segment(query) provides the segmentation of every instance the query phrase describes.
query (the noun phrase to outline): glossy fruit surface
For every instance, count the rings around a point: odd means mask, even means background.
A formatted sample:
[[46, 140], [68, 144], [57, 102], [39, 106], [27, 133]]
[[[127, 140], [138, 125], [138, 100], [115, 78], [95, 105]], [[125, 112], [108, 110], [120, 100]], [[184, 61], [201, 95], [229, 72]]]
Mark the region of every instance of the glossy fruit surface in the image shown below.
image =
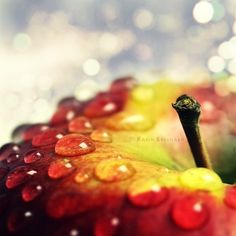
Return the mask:
[[[219, 236], [236, 234], [236, 193], [234, 185], [226, 185], [236, 181], [235, 137], [234, 128], [236, 109], [229, 106], [236, 96], [233, 92], [223, 98], [214, 90], [214, 83], [202, 86], [175, 84], [162, 80], [152, 84], [139, 85], [131, 76], [113, 82], [109, 90], [98, 94], [91, 100], [83, 103], [70, 96], [59, 102], [58, 109], [47, 124], [23, 125], [14, 130], [13, 138], [17, 143], [12, 142], [3, 146], [0, 151], [0, 235], [69, 236], [152, 236], [156, 235], [169, 236]], [[196, 168], [184, 134], [178, 119], [170, 105], [179, 95], [185, 93], [192, 94], [203, 104], [201, 121], [202, 133], [211, 157], [215, 171], [204, 168]]]

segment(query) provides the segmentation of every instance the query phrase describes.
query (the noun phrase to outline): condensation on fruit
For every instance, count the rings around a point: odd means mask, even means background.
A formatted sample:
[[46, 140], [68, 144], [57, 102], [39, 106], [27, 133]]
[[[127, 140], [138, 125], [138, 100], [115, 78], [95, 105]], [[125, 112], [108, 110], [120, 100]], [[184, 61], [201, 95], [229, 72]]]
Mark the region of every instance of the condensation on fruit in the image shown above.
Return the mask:
[[93, 127], [90, 121], [85, 117], [82, 116], [78, 117], [74, 118], [76, 119], [71, 120], [68, 126], [68, 128], [69, 132], [76, 133], [87, 134], [92, 132], [93, 131]]
[[21, 155], [18, 153], [14, 153], [10, 154], [6, 159], [5, 162], [8, 164], [14, 163], [18, 161], [19, 159], [20, 161]]
[[224, 186], [219, 176], [213, 171], [206, 168], [191, 168], [181, 173], [180, 177], [180, 181], [183, 186], [189, 189], [195, 190], [196, 189], [206, 190], [210, 191], [221, 190]]
[[98, 163], [98, 164], [95, 169], [95, 175], [99, 180], [107, 182], [112, 182], [124, 180], [131, 178], [136, 172], [135, 168], [134, 168], [130, 162], [124, 160], [114, 159], [107, 159], [109, 160], [104, 160]]
[[32, 151], [27, 152], [24, 157], [24, 161], [26, 164], [30, 164], [35, 162], [39, 160], [44, 156], [43, 152], [35, 150], [30, 150]]
[[209, 218], [209, 214], [208, 209], [203, 202], [199, 198], [192, 196], [187, 196], [177, 200], [174, 204], [171, 209], [171, 215], [172, 219], [176, 225], [183, 229], [188, 230], [192, 230], [200, 228], [205, 224]]
[[35, 170], [31, 170], [29, 167], [25, 166], [19, 166], [12, 170], [8, 175], [6, 181], [6, 187], [10, 189], [14, 188], [26, 182], [32, 176], [31, 171], [33, 171]]
[[160, 186], [155, 178], [144, 178], [146, 179], [141, 179], [137, 180], [130, 185], [127, 192], [128, 198], [133, 205], [140, 207], [150, 207], [159, 205], [163, 203], [168, 197], [168, 190], [165, 188]]
[[52, 179], [57, 179], [62, 178], [72, 173], [75, 169], [75, 168], [68, 159], [60, 159], [53, 162], [49, 165], [48, 172], [48, 176]]
[[32, 183], [25, 185], [23, 189], [22, 190], [21, 194], [22, 198], [25, 202], [29, 202], [33, 200], [37, 197], [42, 193], [43, 187], [39, 184], [35, 183]]
[[66, 135], [56, 143], [55, 150], [56, 153], [63, 156], [77, 156], [89, 153], [94, 151], [95, 149], [95, 145], [93, 141], [89, 138], [83, 135], [79, 134], [68, 134], [70, 135]]
[[91, 136], [90, 136], [93, 141], [101, 142], [105, 143], [109, 143], [112, 142], [112, 136], [110, 132], [105, 129], [101, 128], [99, 129], [97, 129], [92, 132]]
[[63, 135], [59, 130], [55, 129], [48, 129], [40, 133], [33, 137], [32, 141], [32, 145], [36, 147], [44, 146], [49, 145], [55, 144], [57, 141], [63, 137]]

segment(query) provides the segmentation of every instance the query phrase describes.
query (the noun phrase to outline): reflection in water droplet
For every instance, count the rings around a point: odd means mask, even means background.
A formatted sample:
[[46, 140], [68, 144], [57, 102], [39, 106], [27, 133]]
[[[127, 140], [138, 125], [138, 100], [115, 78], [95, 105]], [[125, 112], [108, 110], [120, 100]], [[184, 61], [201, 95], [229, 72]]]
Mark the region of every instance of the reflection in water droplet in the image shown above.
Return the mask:
[[25, 186], [22, 190], [21, 195], [22, 193], [22, 199], [26, 202], [32, 201], [33, 200], [38, 196], [41, 194], [42, 190], [42, 186], [38, 184], [34, 183], [33, 184], [29, 184]]
[[69, 235], [72, 236], [78, 236], [79, 235], [79, 231], [76, 229], [71, 229]]
[[81, 116], [76, 118], [71, 121], [70, 122], [68, 128], [69, 132], [75, 133], [79, 133], [84, 134], [91, 133], [93, 129], [93, 127], [89, 120], [85, 117]]
[[6, 159], [6, 163], [10, 164], [13, 163], [17, 162], [21, 157], [21, 155], [17, 153], [13, 153], [9, 155]]
[[63, 156], [76, 156], [86, 154], [94, 151], [95, 150], [95, 146], [92, 140], [89, 138], [83, 135], [77, 134], [70, 134], [65, 136], [56, 143], [55, 150], [56, 153]]
[[209, 217], [209, 213], [207, 208], [206, 207], [203, 202], [196, 197], [192, 196], [187, 196], [176, 201], [173, 206], [171, 210], [171, 216], [176, 225], [183, 229], [191, 230], [201, 228], [207, 221]]
[[125, 180], [132, 177], [136, 172], [136, 171], [130, 162], [123, 160], [114, 159], [110, 159], [108, 160], [104, 160], [99, 163], [96, 167], [95, 172], [96, 177], [100, 180], [108, 182], [118, 181]]
[[84, 183], [88, 182], [91, 178], [91, 173], [89, 172], [85, 169], [81, 169], [75, 176], [74, 178], [75, 182], [76, 182], [80, 184], [80, 183]]
[[90, 137], [91, 137], [91, 139], [95, 141], [107, 143], [112, 142], [112, 136], [110, 132], [104, 129], [97, 129], [93, 131]]
[[64, 160], [59, 159], [61, 160], [57, 160], [51, 163], [48, 169], [48, 176], [53, 179], [57, 179], [62, 178], [68, 175], [74, 171], [75, 169], [69, 161], [68, 159], [62, 159]]
[[167, 199], [168, 195], [168, 191], [166, 188], [159, 186], [156, 179], [149, 178], [147, 179], [141, 179], [136, 181], [131, 184], [128, 190], [128, 197], [131, 203], [135, 205], [136, 206], [143, 207], [147, 207], [156, 206], [161, 204]]
[[43, 153], [39, 151], [35, 150], [31, 151], [30, 151], [25, 154], [24, 158], [24, 162], [27, 164], [33, 163], [39, 160], [43, 157]]

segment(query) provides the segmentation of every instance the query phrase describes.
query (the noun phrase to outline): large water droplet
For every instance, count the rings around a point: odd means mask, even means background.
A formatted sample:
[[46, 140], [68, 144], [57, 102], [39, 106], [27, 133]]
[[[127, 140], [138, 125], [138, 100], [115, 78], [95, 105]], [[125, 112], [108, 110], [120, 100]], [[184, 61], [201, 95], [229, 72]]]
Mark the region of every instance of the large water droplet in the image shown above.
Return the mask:
[[144, 207], [149, 207], [156, 206], [161, 204], [167, 199], [168, 195], [168, 191], [166, 188], [159, 186], [156, 179], [148, 178], [147, 179], [143, 179], [137, 180], [136, 181], [132, 183], [128, 189], [128, 197], [131, 203], [135, 205], [135, 206]]
[[232, 208], [236, 208], [236, 185], [232, 185], [232, 186], [227, 187], [225, 195], [224, 201], [228, 206]]
[[76, 118], [71, 121], [70, 122], [68, 127], [69, 131], [69, 132], [76, 133], [80, 133], [84, 134], [91, 133], [93, 131], [93, 127], [91, 123], [86, 117], [81, 116]]
[[192, 168], [182, 172], [182, 174], [180, 176], [180, 181], [183, 186], [188, 188], [191, 189], [198, 189], [212, 191], [221, 189], [224, 186], [219, 176], [213, 171], [206, 168]]
[[92, 140], [100, 142], [108, 143], [112, 142], [112, 136], [110, 132], [102, 128], [98, 129], [97, 129], [92, 132], [91, 136], [90, 136]]
[[75, 168], [68, 159], [59, 159], [61, 160], [57, 160], [51, 163], [48, 169], [48, 176], [53, 179], [57, 179], [62, 178], [68, 175], [74, 171], [75, 169]]
[[209, 217], [209, 213], [207, 208], [201, 200], [196, 197], [192, 196], [187, 196], [176, 201], [173, 206], [171, 210], [171, 216], [176, 225], [183, 229], [190, 230], [201, 228], [207, 221]]
[[119, 96], [116, 97], [114, 93], [113, 94], [105, 93], [99, 93], [90, 103], [89, 102], [85, 108], [84, 113], [87, 117], [89, 117], [93, 118], [107, 116], [119, 111], [122, 109], [124, 101], [123, 100], [121, 96], [117, 97]]
[[9, 232], [14, 233], [19, 231], [25, 228], [31, 223], [33, 219], [33, 215], [32, 211], [30, 211], [23, 209], [19, 208], [21, 209], [14, 209], [14, 211], [10, 213], [10, 214], [7, 221], [7, 225]]
[[33, 183], [26, 185], [22, 190], [21, 195], [22, 193], [22, 199], [26, 202], [32, 201], [33, 200], [41, 194], [42, 190], [43, 189], [41, 185], [34, 183]]
[[40, 146], [44, 146], [54, 144], [60, 139], [63, 137], [63, 134], [59, 131], [55, 129], [48, 129], [33, 137], [32, 141], [32, 145], [37, 147]]
[[6, 185], [8, 189], [14, 188], [26, 182], [32, 175], [31, 171], [35, 171], [34, 170], [30, 170], [29, 167], [23, 166], [19, 166], [21, 167], [17, 167], [8, 174], [6, 181]]
[[124, 160], [112, 159], [107, 159], [109, 160], [104, 160], [99, 163], [96, 167], [95, 172], [96, 177], [100, 180], [108, 182], [119, 181], [128, 179], [132, 177], [136, 172], [136, 171], [130, 162]]
[[153, 124], [153, 121], [148, 117], [150, 116], [139, 113], [131, 113], [121, 112], [109, 119], [108, 119], [106, 123], [108, 127], [109, 127], [116, 130], [125, 130], [144, 131], [149, 129], [152, 128]]
[[83, 135], [77, 134], [70, 134], [65, 136], [56, 143], [55, 150], [56, 153], [63, 156], [76, 156], [86, 154], [94, 151], [95, 150], [95, 146], [92, 140], [89, 138]]
[[35, 150], [30, 150], [32, 151], [27, 152], [24, 157], [24, 161], [26, 164], [30, 164], [35, 162], [41, 159], [43, 156], [44, 155], [43, 152]]

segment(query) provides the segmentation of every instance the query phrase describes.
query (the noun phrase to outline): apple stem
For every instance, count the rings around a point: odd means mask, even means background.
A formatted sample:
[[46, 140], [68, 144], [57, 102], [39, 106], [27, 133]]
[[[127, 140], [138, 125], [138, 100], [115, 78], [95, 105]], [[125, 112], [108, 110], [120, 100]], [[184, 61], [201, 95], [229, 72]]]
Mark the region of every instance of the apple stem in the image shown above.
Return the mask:
[[206, 149], [202, 139], [199, 127], [199, 119], [201, 112], [201, 107], [197, 100], [194, 99], [194, 98], [187, 95], [183, 95], [179, 97], [178, 97], [176, 101], [176, 103], [172, 104], [172, 107], [176, 110], [178, 114], [190, 147], [192, 153], [197, 167], [203, 167], [211, 169], [211, 163]]

